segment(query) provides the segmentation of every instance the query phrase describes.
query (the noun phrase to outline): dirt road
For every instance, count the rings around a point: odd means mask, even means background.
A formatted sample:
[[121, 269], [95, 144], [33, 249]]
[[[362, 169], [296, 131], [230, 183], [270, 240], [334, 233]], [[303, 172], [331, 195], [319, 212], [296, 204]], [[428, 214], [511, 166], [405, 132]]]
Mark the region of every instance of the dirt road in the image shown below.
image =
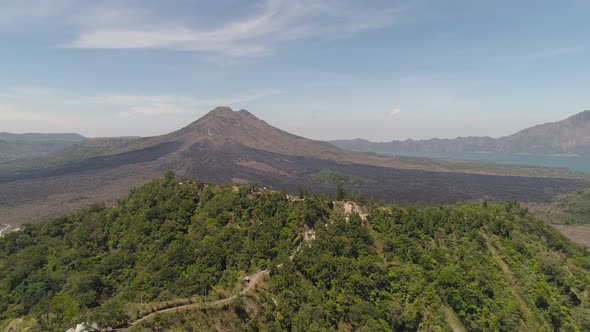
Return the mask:
[[229, 303], [235, 299], [239, 296], [244, 295], [249, 292], [257, 285], [264, 275], [268, 274], [270, 272], [268, 270], [264, 270], [256, 273], [250, 276], [250, 281], [243, 290], [239, 292], [239, 293], [227, 298], [214, 301], [198, 303], [185, 304], [170, 308], [159, 310], [146, 315], [130, 323], [127, 327], [119, 329], [115, 329], [112, 331], [125, 331], [131, 329], [136, 326], [140, 324], [144, 321], [148, 320], [159, 314], [170, 312], [174, 312], [184, 310], [213, 307], [223, 305]]

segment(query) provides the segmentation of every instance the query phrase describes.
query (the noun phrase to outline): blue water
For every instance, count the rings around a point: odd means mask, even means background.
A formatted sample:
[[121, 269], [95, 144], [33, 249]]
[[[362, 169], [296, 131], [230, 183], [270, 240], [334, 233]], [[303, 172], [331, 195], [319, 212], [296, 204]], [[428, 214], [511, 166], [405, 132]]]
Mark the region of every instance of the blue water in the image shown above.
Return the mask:
[[536, 166], [566, 168], [574, 171], [585, 172], [590, 172], [590, 158], [586, 157], [572, 156], [542, 155], [527, 155], [523, 154], [519, 155], [491, 153], [423, 153], [401, 152], [394, 155], [446, 159], [469, 160], [506, 164], [531, 165]]

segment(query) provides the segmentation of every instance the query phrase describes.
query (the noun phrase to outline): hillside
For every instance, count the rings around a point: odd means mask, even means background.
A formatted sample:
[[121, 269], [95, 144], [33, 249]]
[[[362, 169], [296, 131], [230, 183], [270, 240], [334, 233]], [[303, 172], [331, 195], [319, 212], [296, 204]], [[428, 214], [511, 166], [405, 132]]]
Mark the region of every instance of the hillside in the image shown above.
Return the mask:
[[0, 213], [3, 223], [14, 225], [58, 215], [98, 202], [112, 202], [132, 188], [144, 184], [169, 169], [186, 178], [197, 178], [218, 183], [257, 183], [294, 192], [300, 187], [321, 192], [333, 191], [338, 183], [324, 175], [336, 175], [340, 179], [363, 179], [353, 185], [355, 191], [377, 198], [398, 202], [452, 203], [461, 200], [479, 200], [487, 196], [493, 199], [541, 202], [548, 202], [556, 195], [573, 191], [586, 184], [586, 180], [576, 173], [547, 168], [502, 166], [471, 162], [435, 161], [425, 158], [391, 157], [345, 151], [325, 142], [311, 140], [288, 133], [272, 126], [244, 110], [235, 112], [226, 107], [219, 107], [182, 129], [162, 136], [126, 139], [118, 138], [89, 139], [43, 157], [18, 161], [0, 163]]
[[[122, 327], [144, 316], [131, 330], [287, 330], [310, 331], [362, 330], [403, 331], [425, 330], [510, 331], [587, 331], [590, 327], [590, 259], [587, 251], [573, 244], [515, 203], [464, 204], [420, 208], [408, 205], [381, 205], [374, 203], [335, 202], [327, 196], [309, 196], [300, 199], [256, 186], [220, 186], [176, 179], [171, 173], [132, 192], [114, 205], [94, 207], [38, 225], [26, 225], [21, 230], [0, 238], [0, 329], [12, 331], [25, 327], [62, 331], [86, 319], [105, 327]], [[251, 286], [243, 286], [244, 275], [252, 275]], [[163, 313], [149, 316], [155, 310]]]
[[551, 203], [535, 207], [533, 211], [542, 219], [560, 231], [571, 240], [583, 246], [590, 247], [590, 188], [584, 188], [569, 194], [559, 196]]
[[539, 125], [520, 131], [512, 135], [496, 139], [489, 137], [459, 137], [455, 139], [440, 139], [395, 141], [376, 143], [361, 139], [349, 140], [338, 140], [331, 142], [336, 146], [352, 151], [385, 153], [408, 152], [437, 153], [506, 153], [513, 154], [517, 153], [540, 154], [573, 154], [585, 156], [590, 156], [590, 111], [584, 111], [561, 121]]
[[537, 205], [533, 204], [530, 209], [542, 220], [550, 224], [561, 232], [571, 240], [583, 246], [590, 247], [590, 188], [586, 187], [565, 195], [561, 195], [555, 198], [553, 202], [546, 204]]
[[57, 151], [75, 143], [85, 140], [85, 137], [78, 134], [42, 134], [38, 133], [16, 134], [4, 132], [0, 132], [0, 162], [41, 156], [53, 152]]
[[590, 188], [584, 188], [572, 193], [558, 197], [555, 201], [544, 208], [540, 213], [547, 222], [554, 224], [579, 225], [584, 224], [590, 224]]

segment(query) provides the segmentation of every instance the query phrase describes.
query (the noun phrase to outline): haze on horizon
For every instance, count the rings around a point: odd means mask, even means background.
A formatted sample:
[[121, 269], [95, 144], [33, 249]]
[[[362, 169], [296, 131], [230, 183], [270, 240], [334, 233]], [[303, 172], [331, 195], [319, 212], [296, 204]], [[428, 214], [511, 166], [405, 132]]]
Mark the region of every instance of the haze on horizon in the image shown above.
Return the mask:
[[77, 132], [86, 136], [149, 136], [171, 132], [193, 121], [218, 105], [226, 105], [238, 110], [244, 108], [281, 129], [313, 139], [364, 138], [379, 141], [410, 138], [450, 138], [458, 136], [504, 136], [535, 124], [560, 120], [590, 107], [587, 96], [590, 79], [588, 2], [576, 0], [555, 2], [545, 1], [427, 1], [277, 0], [247, 1], [130, 1], [23, 0], [2, 2], [0, 17], [0, 37], [3, 42], [0, 66], [0, 132]]

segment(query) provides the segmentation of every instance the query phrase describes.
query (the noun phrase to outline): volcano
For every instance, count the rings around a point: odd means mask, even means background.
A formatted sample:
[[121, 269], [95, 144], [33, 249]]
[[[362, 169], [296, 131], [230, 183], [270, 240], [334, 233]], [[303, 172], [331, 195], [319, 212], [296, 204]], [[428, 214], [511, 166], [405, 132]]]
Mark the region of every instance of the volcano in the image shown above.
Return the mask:
[[39, 159], [0, 164], [0, 222], [14, 224], [55, 216], [98, 202], [112, 202], [132, 188], [160, 176], [168, 170], [174, 171], [179, 178], [238, 184], [255, 183], [289, 191], [301, 186], [313, 191], [334, 192], [337, 182], [317, 181], [315, 174], [336, 174], [340, 178], [366, 179], [356, 182], [345, 189], [394, 202], [451, 203], [460, 200], [470, 200], [488, 197], [493, 199], [544, 202], [556, 195], [572, 191], [585, 184], [582, 180], [462, 173], [431, 160], [394, 157], [345, 151], [326, 142], [312, 140], [291, 134], [272, 126], [246, 110], [234, 111], [227, 107], [218, 107], [184, 128], [162, 136], [131, 139], [90, 139]]

